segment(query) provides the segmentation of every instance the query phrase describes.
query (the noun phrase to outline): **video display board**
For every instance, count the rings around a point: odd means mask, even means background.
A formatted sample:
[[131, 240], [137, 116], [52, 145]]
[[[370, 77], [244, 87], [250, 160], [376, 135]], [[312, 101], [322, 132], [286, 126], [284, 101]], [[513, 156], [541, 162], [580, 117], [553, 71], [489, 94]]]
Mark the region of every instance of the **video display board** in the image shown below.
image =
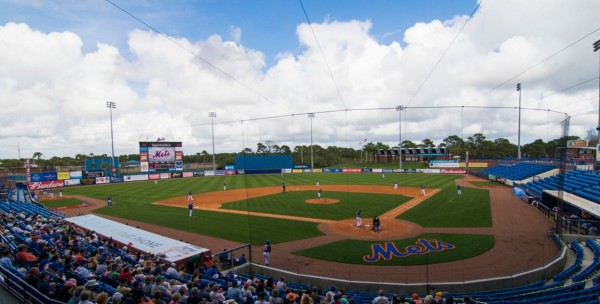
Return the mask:
[[182, 146], [182, 142], [155, 141], [157, 142], [139, 142], [140, 152], [140, 167], [142, 172], [170, 171], [183, 170], [182, 162], [183, 158]]

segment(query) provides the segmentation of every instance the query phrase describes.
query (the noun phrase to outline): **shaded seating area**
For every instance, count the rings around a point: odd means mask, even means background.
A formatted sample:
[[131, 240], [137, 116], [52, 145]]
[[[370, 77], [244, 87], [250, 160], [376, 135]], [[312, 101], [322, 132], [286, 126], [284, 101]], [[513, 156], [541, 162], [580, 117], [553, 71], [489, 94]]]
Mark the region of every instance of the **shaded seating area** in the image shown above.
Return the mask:
[[553, 165], [543, 164], [520, 163], [513, 165], [499, 165], [483, 170], [484, 173], [511, 180], [518, 181], [523, 180], [554, 169], [557, 168]]

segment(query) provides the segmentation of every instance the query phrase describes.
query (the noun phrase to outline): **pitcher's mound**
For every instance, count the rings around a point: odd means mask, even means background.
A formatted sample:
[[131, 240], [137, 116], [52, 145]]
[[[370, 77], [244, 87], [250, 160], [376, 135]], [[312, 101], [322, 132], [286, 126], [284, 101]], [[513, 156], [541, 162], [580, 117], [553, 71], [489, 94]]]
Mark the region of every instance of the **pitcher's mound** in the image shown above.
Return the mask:
[[323, 198], [319, 199], [311, 199], [304, 201], [311, 204], [329, 204], [338, 203], [339, 201], [340, 200], [326, 198]]

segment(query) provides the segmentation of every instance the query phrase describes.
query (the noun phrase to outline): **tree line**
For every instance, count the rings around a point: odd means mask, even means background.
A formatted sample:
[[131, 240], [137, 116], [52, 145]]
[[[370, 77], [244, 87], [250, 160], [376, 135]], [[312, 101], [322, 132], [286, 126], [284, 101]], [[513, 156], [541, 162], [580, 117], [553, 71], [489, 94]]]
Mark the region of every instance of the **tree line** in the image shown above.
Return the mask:
[[[454, 156], [461, 156], [464, 160], [467, 150], [471, 159], [482, 159], [515, 158], [517, 154], [517, 145], [513, 144], [506, 138], [488, 139], [481, 133], [476, 133], [465, 140], [457, 135], [448, 136], [436, 145], [431, 139], [424, 139], [419, 143], [408, 140], [402, 142], [401, 148], [421, 148], [443, 147]], [[359, 149], [334, 146], [323, 147], [319, 145], [312, 145], [314, 167], [327, 167], [346, 162], [374, 162], [380, 149], [386, 151], [397, 147], [378, 142], [364, 143]], [[278, 145], [269, 141], [257, 143], [255, 150], [248, 147], [239, 152], [215, 153], [215, 160], [218, 168], [235, 163], [235, 157], [241, 155], [292, 155], [294, 164], [310, 164], [311, 145], [299, 145], [292, 148], [287, 145]], [[42, 152], [35, 152], [32, 156], [32, 162], [35, 167], [51, 169], [60, 166], [83, 166], [86, 159], [108, 158], [106, 154], [96, 155], [92, 153], [88, 154], [79, 153], [74, 156], [52, 157], [44, 160]], [[534, 159], [558, 158], [558, 147], [564, 146], [560, 138], [545, 142], [541, 138], [521, 146], [522, 157]], [[184, 155], [184, 163], [212, 163], [212, 154], [204, 150], [192, 154]], [[24, 164], [24, 159], [1, 159], [0, 168], [8, 169], [23, 168]], [[139, 161], [139, 154], [118, 155], [119, 164], [123, 165], [130, 160]], [[569, 136], [565, 140], [579, 140], [579, 136]], [[590, 146], [595, 146], [595, 142], [590, 142]]]

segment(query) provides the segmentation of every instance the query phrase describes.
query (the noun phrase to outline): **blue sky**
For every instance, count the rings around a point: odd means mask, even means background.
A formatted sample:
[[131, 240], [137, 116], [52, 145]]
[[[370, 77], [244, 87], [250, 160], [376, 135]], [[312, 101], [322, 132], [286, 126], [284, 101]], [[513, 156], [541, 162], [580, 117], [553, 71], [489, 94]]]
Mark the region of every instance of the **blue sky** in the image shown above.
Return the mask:
[[[560, 137], [560, 123], [567, 115], [572, 116], [570, 134], [583, 137], [598, 125], [598, 55], [591, 46], [600, 36], [600, 0], [530, 0], [484, 0], [470, 20], [478, 1], [324, 1], [306, 0], [302, 1], [313, 26], [309, 27], [299, 1], [197, 1], [113, 0], [115, 4], [161, 32], [161, 36], [105, 0], [76, 1], [0, 0], [0, 109], [0, 146], [0, 159], [28, 156], [39, 151], [47, 156], [110, 153], [110, 126], [105, 101], [115, 101], [118, 107], [113, 113], [116, 154], [135, 153], [139, 139], [164, 137], [183, 141], [186, 155], [210, 149], [212, 125], [207, 112], [218, 112], [215, 122], [216, 150], [232, 152], [256, 148], [256, 143], [270, 141], [279, 145], [308, 145], [312, 121], [316, 144], [354, 147], [365, 138], [392, 146], [398, 145], [400, 119], [403, 139], [418, 143], [430, 138], [436, 145], [452, 134], [467, 138], [479, 132], [492, 141], [501, 137], [517, 143], [517, 83], [522, 83], [522, 144], [539, 139], [547, 141]], [[394, 107], [406, 106], [400, 117]], [[316, 113], [315, 119], [307, 119], [307, 113]]]
[[[231, 28], [236, 27], [242, 30], [242, 42], [246, 47], [264, 52], [269, 63], [273, 64], [277, 54], [283, 52], [299, 53], [301, 49], [296, 34], [297, 25], [307, 21], [299, 1], [288, 0], [284, 1], [267, 0], [247, 1], [240, 0], [222, 1], [217, 0], [181, 1], [162, 1], [158, 0], [134, 1], [111, 0], [117, 5], [168, 36], [185, 37], [191, 40], [201, 40], [215, 34], [225, 37], [231, 37]], [[83, 39], [85, 52], [95, 50], [97, 42], [118, 45], [120, 49], [126, 50], [127, 34], [134, 29], [150, 30], [141, 23], [109, 3], [101, 0], [87, 1], [28, 1], [8, 0], [11, 5], [4, 5], [0, 16], [0, 20], [27, 23], [33, 28], [46, 32], [55, 31], [73, 31]], [[446, 20], [458, 15], [469, 15], [477, 5], [476, 1], [457, 0], [437, 1], [432, 0], [416, 1], [347, 1], [337, 0], [326, 1], [304, 0], [303, 5], [312, 23], [320, 23], [324, 21], [370, 20], [374, 23], [370, 34], [382, 44], [388, 44], [395, 40], [401, 42], [405, 30], [418, 22], [427, 22], [438, 19]]]

